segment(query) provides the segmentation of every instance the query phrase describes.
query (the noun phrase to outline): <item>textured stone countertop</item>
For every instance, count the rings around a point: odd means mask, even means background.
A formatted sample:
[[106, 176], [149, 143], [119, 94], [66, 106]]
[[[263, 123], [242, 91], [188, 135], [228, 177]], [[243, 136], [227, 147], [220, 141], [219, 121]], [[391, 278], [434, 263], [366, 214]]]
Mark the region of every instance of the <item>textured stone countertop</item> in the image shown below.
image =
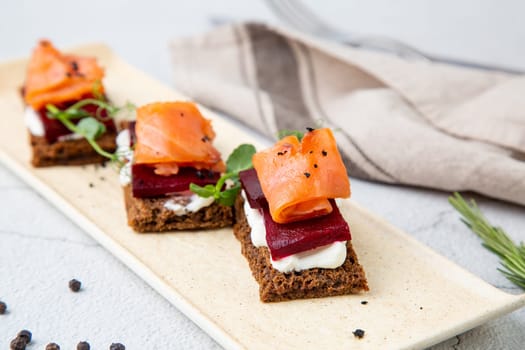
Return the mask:
[[[0, 300], [7, 302], [9, 313], [0, 316], [0, 348], [5, 349], [19, 330], [26, 328], [33, 332], [34, 344], [27, 349], [42, 349], [51, 341], [57, 342], [64, 349], [73, 349], [80, 340], [88, 340], [94, 349], [107, 349], [112, 342], [122, 342], [129, 349], [184, 349], [221, 348], [212, 339], [42, 197], [0, 164]], [[72, 2], [54, 1], [20, 1], [3, 4], [0, 13], [0, 60], [26, 56], [39, 37], [48, 37], [61, 47], [95, 41], [107, 42], [123, 58], [165, 83], [171, 83], [167, 42], [171, 37], [199, 32], [209, 28], [211, 23], [234, 19], [275, 20], [262, 2], [229, 1], [188, 3], [175, 1], [147, 1], [140, 5], [131, 1], [92, 1], [73, 6]], [[509, 293], [523, 293], [511, 284], [497, 271], [498, 259], [481, 246], [479, 239], [458, 221], [458, 216], [447, 202], [448, 193], [405, 187], [399, 187], [352, 180], [353, 199], [487, 282]], [[522, 349], [525, 342], [525, 309], [521, 309], [437, 345], [432, 349]], [[482, 209], [493, 223], [504, 227], [515, 240], [525, 240], [525, 208], [476, 196]], [[67, 284], [72, 277], [81, 280], [84, 286], [81, 293], [70, 293]], [[436, 38], [436, 49], [444, 53], [457, 53], [453, 44], [448, 48]], [[511, 50], [502, 58], [493, 54], [488, 60], [512, 64]], [[409, 41], [410, 23], [393, 34]], [[464, 56], [473, 55], [483, 45], [474, 41], [472, 50], [465, 49]], [[421, 39], [413, 38], [412, 44], [423, 44]], [[378, 29], [389, 30], [388, 23]]]

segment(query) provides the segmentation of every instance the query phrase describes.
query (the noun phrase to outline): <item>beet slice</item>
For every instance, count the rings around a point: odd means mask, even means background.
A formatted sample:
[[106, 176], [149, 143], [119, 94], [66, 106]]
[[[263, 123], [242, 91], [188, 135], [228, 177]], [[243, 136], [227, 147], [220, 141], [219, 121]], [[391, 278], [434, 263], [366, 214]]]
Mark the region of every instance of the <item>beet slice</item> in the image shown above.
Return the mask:
[[351, 239], [349, 227], [347, 223], [342, 216], [334, 200], [330, 200], [333, 209], [330, 214], [315, 218], [302, 221], [283, 224], [275, 223], [271, 217], [268, 206], [262, 207], [266, 231], [266, 239], [272, 258], [275, 260], [281, 259], [287, 256], [309, 250], [339, 241], [346, 241]]
[[[39, 116], [42, 123], [43, 123], [46, 140], [50, 143], [56, 142], [60, 136], [71, 134], [71, 131], [66, 127], [57, 119], [48, 118], [46, 109], [45, 108], [37, 112]], [[109, 118], [106, 110], [102, 110], [100, 114], [101, 118], [97, 118], [105, 125], [107, 130], [113, 132], [117, 130], [113, 119]], [[95, 105], [88, 105], [82, 108], [84, 110], [95, 117], [96, 117], [98, 107]], [[79, 101], [74, 101], [58, 105], [57, 108], [64, 109]], [[80, 118], [72, 120], [75, 125], [81, 120]], [[83, 98], [90, 98], [93, 96], [87, 96]]]
[[239, 174], [242, 186], [246, 194], [250, 207], [254, 209], [259, 209], [262, 207], [267, 206], [267, 201], [265, 197], [259, 182], [257, 175], [256, 170], [252, 168], [241, 172]]
[[128, 128], [130, 135], [130, 147], [133, 147], [136, 142], [136, 134], [135, 129], [136, 121], [129, 121], [128, 124]]
[[180, 168], [177, 175], [164, 176], [155, 174], [153, 167], [143, 164], [132, 164], [132, 188], [133, 196], [140, 198], [159, 197], [179, 192], [183, 192], [189, 190], [190, 182], [202, 186], [209, 184], [215, 184], [220, 177], [219, 173], [213, 172], [206, 170], [198, 170], [194, 168]]
[[319, 217], [301, 221], [284, 224], [280, 224], [273, 221], [269, 209], [267, 201], [263, 193], [255, 170], [251, 169], [239, 173], [240, 179], [247, 198], [250, 205], [253, 209], [260, 209], [264, 218], [267, 244], [273, 259], [276, 260], [281, 259], [287, 256], [309, 250], [338, 241], [346, 241], [351, 239], [350, 229], [341, 214], [334, 200], [330, 200], [333, 209], [330, 214]]

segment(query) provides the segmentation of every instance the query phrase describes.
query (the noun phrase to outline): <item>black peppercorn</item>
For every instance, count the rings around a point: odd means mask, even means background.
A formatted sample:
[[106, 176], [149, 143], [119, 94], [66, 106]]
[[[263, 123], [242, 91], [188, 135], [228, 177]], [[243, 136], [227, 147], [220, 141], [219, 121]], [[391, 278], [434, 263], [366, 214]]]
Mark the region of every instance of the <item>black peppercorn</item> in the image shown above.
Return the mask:
[[90, 344], [88, 342], [84, 341], [77, 343], [77, 350], [90, 350]]
[[26, 343], [30, 343], [32, 339], [32, 333], [28, 330], [22, 330], [17, 334], [17, 338], [20, 338], [25, 339]]
[[48, 345], [47, 343], [45, 350], [60, 350], [60, 346], [58, 344], [54, 343], [49, 343]]
[[123, 344], [119, 343], [112, 343], [110, 346], [110, 350], [125, 350], [125, 346]]
[[10, 344], [10, 349], [13, 350], [25, 350], [27, 342], [26, 343], [25, 339], [17, 337], [18, 338], [13, 339]]
[[74, 292], [78, 292], [80, 290], [81, 286], [81, 282], [75, 279], [73, 279], [69, 281], [69, 286], [70, 290]]
[[5, 314], [7, 309], [7, 306], [5, 302], [0, 301], [0, 315]]
[[365, 331], [361, 329], [355, 329], [357, 330], [353, 331], [354, 336], [360, 339], [364, 337], [365, 333]]

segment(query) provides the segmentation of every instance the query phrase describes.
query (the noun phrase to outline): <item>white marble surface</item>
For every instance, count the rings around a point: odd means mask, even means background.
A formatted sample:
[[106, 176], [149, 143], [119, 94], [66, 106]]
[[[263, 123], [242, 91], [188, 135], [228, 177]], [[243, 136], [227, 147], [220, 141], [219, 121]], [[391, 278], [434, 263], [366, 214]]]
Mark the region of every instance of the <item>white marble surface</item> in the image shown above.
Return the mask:
[[[33, 332], [34, 344], [27, 349], [43, 349], [48, 342], [57, 342], [65, 349], [73, 349], [80, 340], [88, 340], [94, 349], [107, 349], [112, 342], [122, 342], [130, 349], [183, 349], [220, 348], [214, 341], [57, 210], [4, 167], [0, 165], [0, 299], [8, 304], [9, 313], [0, 317], [0, 348], [4, 349], [20, 329], [27, 328]], [[276, 20], [262, 2], [233, 0], [192, 2], [152, 0], [145, 2], [119, 0], [82, 2], [62, 1], [0, 1], [0, 60], [27, 55], [39, 37], [49, 37], [61, 47], [93, 41], [105, 41], [128, 61], [160, 80], [169, 83], [171, 71], [166, 47], [169, 38], [196, 33], [208, 29], [213, 20], [247, 19]], [[468, 1], [456, 9], [446, 31], [436, 30], [421, 22], [421, 13], [432, 11], [438, 16], [446, 17], [451, 1], [444, 1], [440, 8], [420, 5], [411, 12], [407, 1], [400, 2], [407, 10], [394, 9], [389, 12], [385, 1], [372, 1], [365, 7], [358, 8], [355, 1], [344, 2], [348, 11], [334, 11], [341, 3], [334, 2], [326, 13], [349, 29], [394, 35], [433, 52], [468, 58], [474, 57], [492, 44], [479, 39], [487, 28], [478, 24], [496, 20], [487, 37], [496, 43], [481, 61], [523, 68], [524, 46], [514, 46], [525, 34], [523, 27], [517, 28], [503, 15], [514, 16], [523, 3], [508, 1], [514, 7], [501, 8], [488, 1], [477, 2], [486, 12], [469, 13]], [[457, 215], [448, 204], [446, 193], [405, 187], [396, 187], [353, 180], [353, 195], [355, 200], [486, 281], [510, 293], [522, 292], [506, 281], [496, 269], [498, 265], [496, 257], [480, 246], [479, 240], [460, 223]], [[434, 349], [522, 349], [525, 342], [525, 308], [435, 346]], [[494, 223], [502, 226], [517, 240], [525, 240], [525, 208], [477, 197], [484, 212]], [[70, 293], [67, 283], [72, 277], [83, 281], [83, 289], [79, 294]], [[380, 15], [391, 20], [378, 21], [373, 6], [380, 7]], [[453, 42], [447, 40], [448, 33], [458, 33]], [[461, 40], [468, 40], [468, 44], [458, 45]], [[413, 21], [401, 21], [403, 15]], [[418, 35], [411, 34], [415, 27]]]

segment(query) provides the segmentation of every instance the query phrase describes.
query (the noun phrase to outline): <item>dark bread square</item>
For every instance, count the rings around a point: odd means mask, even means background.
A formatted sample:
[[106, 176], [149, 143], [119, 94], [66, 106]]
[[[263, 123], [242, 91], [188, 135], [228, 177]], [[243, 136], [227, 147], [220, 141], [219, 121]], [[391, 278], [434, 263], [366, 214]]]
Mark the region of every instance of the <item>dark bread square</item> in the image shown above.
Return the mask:
[[123, 187], [128, 223], [135, 231], [144, 233], [151, 232], [158, 232], [178, 230], [206, 229], [232, 226], [233, 222], [233, 211], [232, 207], [223, 206], [216, 202], [196, 212], [181, 216], [175, 214], [175, 212], [164, 207], [165, 203], [170, 197], [154, 198], [139, 198], [133, 197], [131, 185]]
[[[102, 163], [108, 160], [104, 157], [99, 155], [85, 139], [58, 141], [49, 143], [44, 136], [37, 136], [29, 134], [30, 143], [32, 150], [32, 164], [36, 167], [43, 167], [61, 165], [78, 165]], [[113, 153], [116, 148], [116, 132], [112, 131], [107, 131], [101, 137], [97, 139], [97, 143], [106, 151]]]
[[235, 212], [236, 222], [234, 226], [234, 234], [241, 243], [241, 251], [249, 263], [253, 276], [259, 284], [259, 291], [261, 302], [273, 302], [307, 298], [315, 298], [348, 294], [355, 294], [369, 290], [364, 270], [359, 263], [350, 241], [347, 244], [347, 257], [342, 266], [334, 269], [313, 268], [299, 272], [282, 273], [272, 267], [268, 247], [256, 247], [252, 244], [250, 235], [251, 229], [246, 219], [243, 206], [244, 202], [243, 198], [239, 195], [235, 204]]

